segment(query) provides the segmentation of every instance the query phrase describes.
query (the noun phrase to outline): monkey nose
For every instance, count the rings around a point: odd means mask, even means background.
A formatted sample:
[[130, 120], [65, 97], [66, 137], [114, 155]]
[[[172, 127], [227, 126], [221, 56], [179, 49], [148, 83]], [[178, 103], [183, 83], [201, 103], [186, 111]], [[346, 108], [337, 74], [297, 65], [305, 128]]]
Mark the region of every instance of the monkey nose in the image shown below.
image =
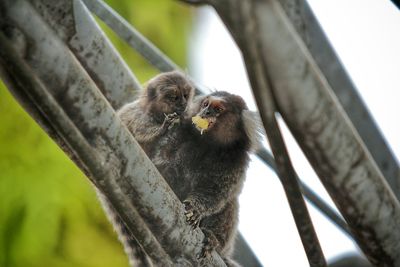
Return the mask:
[[178, 108], [177, 108], [176, 112], [179, 116], [180, 115], [184, 112], [185, 108], [186, 107], [180, 107]]

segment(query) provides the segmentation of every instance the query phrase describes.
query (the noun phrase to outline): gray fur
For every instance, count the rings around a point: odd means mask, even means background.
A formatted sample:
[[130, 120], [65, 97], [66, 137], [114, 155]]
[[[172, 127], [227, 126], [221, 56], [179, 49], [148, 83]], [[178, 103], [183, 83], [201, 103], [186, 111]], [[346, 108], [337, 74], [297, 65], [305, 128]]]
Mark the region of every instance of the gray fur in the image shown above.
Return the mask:
[[[182, 102], [180, 107], [166, 105], [160, 97], [167, 87], [183, 88], [191, 83], [178, 73], [174, 72], [157, 76], [148, 83], [147, 89], [139, 99], [124, 106], [118, 113], [119, 117], [142, 147], [171, 187], [180, 200], [184, 203], [186, 216], [189, 224], [195, 227], [199, 226], [206, 235], [203, 254], [205, 257], [213, 248], [221, 255], [228, 266], [240, 266], [231, 259], [238, 222], [238, 197], [242, 188], [249, 159], [249, 153], [259, 142], [258, 134], [259, 124], [256, 116], [248, 110], [244, 102], [240, 97], [224, 92], [215, 92], [206, 96], [198, 96], [192, 101], [187, 99], [190, 104], [184, 107], [185, 112], [177, 116], [168, 116], [177, 111], [182, 111]], [[215, 125], [202, 134], [191, 124], [191, 118], [205, 111], [201, 102], [208, 97], [216, 97], [226, 105], [227, 111], [217, 117]], [[124, 225], [113, 216], [111, 216], [126, 250], [129, 254], [132, 266], [145, 262], [146, 258], [137, 258], [146, 254], [137, 252], [141, 246], [136, 246], [131, 237], [123, 237], [129, 232], [123, 231]], [[194, 90], [192, 86], [190, 96]]]
[[101, 204], [106, 213], [107, 217], [114, 227], [115, 230], [120, 241], [123, 245], [125, 253], [128, 257], [130, 266], [141, 267], [154, 267], [151, 261], [145, 252], [141, 247], [139, 243], [135, 238], [130, 232], [123, 222], [119, 217], [106, 198], [98, 189], [97, 194]]
[[[258, 125], [253, 117], [255, 113], [248, 113], [247, 108], [240, 97], [224, 92], [215, 92], [207, 96], [198, 96], [187, 110], [187, 114], [179, 127], [169, 134], [160, 138], [154, 157], [151, 158], [171, 187], [185, 206], [188, 222], [195, 227], [199, 226], [206, 235], [204, 255], [214, 248], [221, 255], [228, 266], [240, 266], [231, 259], [238, 222], [238, 197], [242, 188], [249, 159], [249, 153], [253, 145], [258, 142], [257, 133]], [[201, 103], [208, 97], [214, 97], [220, 101], [224, 102], [227, 109], [225, 113], [218, 116], [213, 127], [201, 134], [191, 123], [191, 117], [207, 113]]]
[[[135, 138], [149, 157], [151, 158], [161, 138], [167, 134], [171, 134], [176, 126], [181, 120], [189, 102], [191, 102], [194, 92], [194, 88], [184, 75], [176, 71], [159, 74], [150, 80], [141, 94], [136, 100], [123, 106], [117, 113], [118, 116]], [[130, 266], [152, 266], [151, 261], [134, 237], [130, 233], [103, 195], [99, 193], [99, 197], [107, 214], [119, 237], [129, 258]], [[173, 102], [169, 101], [168, 96], [172, 92], [177, 96], [177, 100]]]
[[255, 152], [260, 149], [263, 148], [262, 141], [262, 137], [266, 136], [260, 116], [258, 112], [248, 110], [244, 110], [242, 113], [243, 121], [245, 125], [246, 134], [248, 135], [251, 141], [251, 152]]

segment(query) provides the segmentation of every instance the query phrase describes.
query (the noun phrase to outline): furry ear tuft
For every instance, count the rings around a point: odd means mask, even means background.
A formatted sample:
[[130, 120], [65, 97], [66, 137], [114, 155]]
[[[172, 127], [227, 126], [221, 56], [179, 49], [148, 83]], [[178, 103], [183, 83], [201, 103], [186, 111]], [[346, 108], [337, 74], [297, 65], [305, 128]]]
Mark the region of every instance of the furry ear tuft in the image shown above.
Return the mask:
[[154, 85], [154, 81], [153, 83], [151, 79], [146, 86], [146, 87], [145, 91], [146, 90], [145, 94], [146, 94], [148, 99], [151, 100], [155, 98], [157, 94], [156, 90], [157, 90], [156, 86]]
[[246, 110], [242, 110], [242, 118], [246, 134], [249, 138], [251, 143], [250, 151], [255, 152], [263, 147], [262, 142], [263, 137], [265, 137], [265, 131], [260, 117], [258, 113], [258, 112]]
[[205, 97], [205, 95], [198, 95], [194, 96], [191, 103], [188, 103], [188, 105], [185, 112], [185, 118], [189, 119], [197, 114], [200, 110], [200, 105], [202, 101]]

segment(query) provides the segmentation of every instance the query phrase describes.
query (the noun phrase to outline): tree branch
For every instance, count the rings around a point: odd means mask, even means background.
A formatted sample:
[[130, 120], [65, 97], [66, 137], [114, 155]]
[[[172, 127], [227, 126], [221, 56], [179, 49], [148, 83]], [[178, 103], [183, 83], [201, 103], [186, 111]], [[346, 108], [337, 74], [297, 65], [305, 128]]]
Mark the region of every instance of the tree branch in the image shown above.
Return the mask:
[[[253, 71], [248, 73], [256, 80], [269, 77], [273, 94], [281, 114], [305, 154], [353, 232], [357, 242], [372, 263], [382, 266], [400, 266], [400, 230], [400, 205], [353, 127], [332, 93], [330, 87], [322, 73], [310, 55], [281, 6], [276, 0], [258, 1], [254, 0], [234, 1], [229, 2], [254, 5], [250, 16], [258, 28], [252, 35], [246, 35], [250, 21], [233, 12], [244, 8], [237, 6], [215, 5], [216, 11], [220, 14], [240, 46], [247, 65]], [[255, 42], [259, 42], [259, 48], [250, 46]], [[263, 96], [257, 101], [268, 99], [269, 95]], [[257, 57], [250, 54], [258, 51]], [[265, 64], [264, 68], [257, 65]]]
[[[107, 196], [113, 206], [119, 213], [133, 234], [138, 227], [144, 227], [138, 230], [149, 233], [146, 238], [152, 238], [148, 230], [137, 219], [142, 218], [156, 239], [140, 241], [152, 243], [151, 248], [158, 252], [162, 265], [170, 263], [169, 256], [173, 261], [181, 260], [197, 263], [196, 255], [201, 251], [204, 236], [198, 228], [192, 231], [185, 221], [181, 204], [133, 138], [117, 117], [113, 110], [69, 50], [59, 40], [26, 1], [3, 1], [0, 5], [5, 16], [1, 20], [1, 28], [12, 27], [20, 30], [23, 37], [29, 40], [30, 49], [18, 51], [11, 40], [6, 38], [2, 32], [0, 39], [1, 63], [8, 74], [13, 76], [13, 80], [22, 83], [19, 87], [27, 94], [56, 130], [79, 158], [95, 183]], [[220, 266], [225, 265], [214, 251], [209, 264]], [[157, 242], [165, 249], [165, 254], [161, 249], [157, 250]], [[135, 209], [140, 216], [135, 216]]]
[[306, 0], [299, 0], [295, 1], [289, 0], [278, 0], [291, 23], [307, 48], [338, 99], [367, 148], [373, 158], [398, 199], [400, 199], [400, 169], [398, 161], [386, 141], [375, 122], [373, 118], [354, 85], [343, 67], [334, 50], [329, 42]]
[[[63, 42], [66, 43], [107, 99], [116, 110], [126, 103], [134, 100], [136, 92], [141, 91], [141, 85], [135, 76], [107, 38], [83, 3], [79, 0], [65, 0], [59, 1], [41, 0], [31, 2], [35, 9]], [[64, 19], [59, 19], [61, 10], [64, 15]]]
[[[347, 234], [349, 238], [353, 238], [352, 234], [347, 224], [332, 208], [309, 187], [299, 179], [296, 173], [297, 180], [298, 179], [301, 191], [305, 198], [319, 210], [328, 218], [339, 228], [345, 233]], [[257, 151], [256, 155], [265, 162], [267, 162], [268, 166], [274, 171], [277, 172], [276, 164], [272, 156], [269, 152], [264, 149]]]
[[[141, 54], [157, 67], [161, 71], [166, 71], [171, 68], [178, 70], [177, 64], [171, 64], [172, 60], [158, 50], [154, 50], [155, 47], [131, 25], [106, 4], [100, 0], [83, 0], [90, 10], [98, 16], [114, 31], [133, 48]], [[330, 219], [339, 227], [351, 237], [351, 233], [349, 232], [345, 222], [311, 189], [304, 184], [302, 184], [306, 198], [318, 209]], [[273, 158], [267, 150], [264, 149], [260, 152], [264, 155], [260, 157], [262, 161], [276, 171], [275, 162]], [[198, 88], [198, 93], [206, 93], [208, 90], [195, 83], [196, 88]], [[206, 3], [206, 1], [200, 0], [191, 1], [181, 0], [182, 2], [191, 3], [196, 2], [201, 5]], [[267, 160], [267, 158], [271, 158], [272, 160]]]
[[308, 259], [311, 266], [326, 266], [326, 262], [305, 203], [301, 193], [296, 174], [292, 165], [281, 134], [275, 115], [276, 110], [271, 89], [271, 83], [265, 73], [266, 67], [261, 56], [261, 45], [258, 34], [257, 21], [253, 20], [255, 4], [252, 1], [234, 0], [213, 5], [230, 31], [242, 52], [250, 82], [251, 83], [256, 102], [258, 107], [276, 163], [278, 174], [282, 182], [293, 216]]
[[[135, 211], [134, 207], [124, 198], [118, 185], [107, 177], [111, 177], [111, 174], [104, 173], [101, 178], [99, 173], [93, 174], [93, 170], [85, 164], [85, 158], [82, 159], [82, 153], [89, 154], [90, 159], [101, 161], [92, 150], [90, 146], [78, 130], [72, 123], [50, 94], [48, 93], [43, 85], [24, 62], [16, 56], [14, 51], [12, 50], [10, 41], [6, 39], [2, 32], [0, 35], [0, 61], [3, 68], [8, 70], [2, 72], [2, 78], [5, 78], [7, 85], [13, 94], [22, 95], [26, 95], [30, 102], [38, 106], [36, 110], [42, 113], [29, 113], [34, 119], [43, 123], [41, 116], [44, 115], [52, 125], [50, 128], [47, 123], [44, 129], [54, 138], [52, 131], [58, 132], [54, 140], [58, 143], [62, 144], [64, 148], [72, 158], [77, 165], [86, 173], [91, 180], [106, 196], [115, 209], [119, 211], [119, 214], [129, 226], [129, 229], [134, 233], [140, 235], [136, 236], [142, 241], [147, 241], [145, 244], [149, 254], [156, 262], [165, 263], [171, 262], [170, 258], [160, 246], [155, 238]], [[65, 144], [68, 144], [67, 149], [66, 148]]]
[[156, 47], [139, 33], [136, 29], [132, 28], [127, 21], [123, 19], [120, 15], [110, 8], [109, 8], [107, 4], [102, 1], [94, 0], [83, 0], [86, 6], [119, 35], [122, 39], [126, 40], [128, 44], [140, 53], [150, 64], [154, 66], [162, 72], [166, 72], [178, 69], [180, 68], [173, 62]]

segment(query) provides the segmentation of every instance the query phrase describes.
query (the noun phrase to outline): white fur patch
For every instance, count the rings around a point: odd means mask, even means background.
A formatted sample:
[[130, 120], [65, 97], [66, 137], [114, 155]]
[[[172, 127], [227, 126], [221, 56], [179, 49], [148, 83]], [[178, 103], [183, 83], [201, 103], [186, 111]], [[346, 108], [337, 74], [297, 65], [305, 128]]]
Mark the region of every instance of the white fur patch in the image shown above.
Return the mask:
[[265, 132], [259, 113], [254, 111], [245, 110], [243, 111], [242, 112], [242, 117], [246, 133], [249, 138], [251, 142], [251, 152], [255, 152], [263, 147], [262, 142], [262, 138], [266, 136]]

